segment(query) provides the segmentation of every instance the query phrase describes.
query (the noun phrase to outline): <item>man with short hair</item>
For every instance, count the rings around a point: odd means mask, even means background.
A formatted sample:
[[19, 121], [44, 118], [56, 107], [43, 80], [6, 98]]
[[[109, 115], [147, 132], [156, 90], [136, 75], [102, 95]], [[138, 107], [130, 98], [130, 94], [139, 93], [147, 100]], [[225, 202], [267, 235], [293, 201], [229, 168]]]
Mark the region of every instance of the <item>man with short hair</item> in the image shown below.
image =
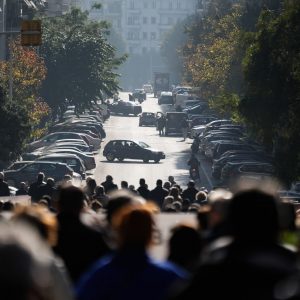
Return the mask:
[[195, 182], [192, 180], [191, 179], [188, 183], [188, 185], [187, 189], [184, 190], [182, 194], [182, 198], [184, 199], [188, 199], [191, 201], [189, 202], [194, 202], [196, 198], [196, 194], [199, 192], [195, 187]]
[[144, 178], [141, 178], [139, 181], [140, 186], [139, 187], [137, 190], [140, 196], [141, 196], [145, 199], [148, 199], [149, 197], [150, 190], [149, 190]]
[[40, 186], [45, 185], [47, 184], [44, 181], [45, 176], [44, 173], [40, 172], [37, 176], [37, 181], [31, 184], [29, 188], [28, 193], [31, 197], [31, 201], [34, 202], [38, 202], [40, 200], [39, 197], [40, 195], [38, 190]]
[[104, 187], [105, 193], [107, 193], [113, 190], [118, 189], [118, 186], [117, 185], [113, 183], [113, 177], [111, 175], [107, 175], [106, 177], [106, 181], [105, 181], [100, 184]]
[[149, 199], [154, 201], [161, 209], [164, 201], [164, 199], [169, 193], [167, 189], [163, 188], [163, 184], [161, 179], [158, 179], [156, 182], [156, 187], [152, 190], [150, 191], [149, 195]]

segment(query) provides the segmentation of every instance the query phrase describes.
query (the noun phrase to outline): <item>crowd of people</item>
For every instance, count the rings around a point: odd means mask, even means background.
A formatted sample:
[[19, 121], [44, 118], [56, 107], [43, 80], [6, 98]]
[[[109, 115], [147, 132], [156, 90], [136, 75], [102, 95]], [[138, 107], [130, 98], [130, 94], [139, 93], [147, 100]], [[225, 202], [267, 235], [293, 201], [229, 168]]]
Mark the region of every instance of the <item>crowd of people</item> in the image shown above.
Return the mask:
[[[189, 181], [187, 189], [182, 190], [171, 175], [164, 184], [159, 178], [154, 189], [149, 189], [145, 179], [141, 178], [137, 189], [123, 180], [119, 188], [110, 175], [99, 186], [93, 178], [87, 178], [85, 188], [74, 187], [69, 179], [58, 185], [38, 174], [36, 182], [28, 188], [22, 187], [26, 192], [31, 193], [32, 204], [27, 206], [5, 202], [0, 205], [0, 283], [2, 299], [22, 300], [71, 299], [85, 300], [112, 299], [238, 299], [298, 299], [300, 295], [300, 280], [298, 262], [300, 242], [297, 227], [297, 212], [293, 203], [281, 201], [269, 192], [255, 187], [233, 192], [221, 189], [211, 191], [197, 190], [193, 181]], [[178, 211], [195, 214], [198, 226], [184, 223], [174, 224], [168, 243], [168, 254], [164, 261], [155, 261], [148, 252], [158, 242], [154, 239], [157, 233], [156, 213]], [[0, 187], [7, 186], [2, 173]]]

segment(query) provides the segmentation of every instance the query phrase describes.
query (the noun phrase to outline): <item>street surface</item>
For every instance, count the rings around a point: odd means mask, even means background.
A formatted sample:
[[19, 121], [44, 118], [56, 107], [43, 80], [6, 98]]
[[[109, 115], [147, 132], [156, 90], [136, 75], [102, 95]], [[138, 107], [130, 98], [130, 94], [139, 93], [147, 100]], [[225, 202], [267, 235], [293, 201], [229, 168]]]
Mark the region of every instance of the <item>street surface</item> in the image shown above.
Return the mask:
[[[139, 127], [138, 122], [140, 118], [133, 116], [112, 115], [104, 125], [107, 135], [106, 139], [103, 142], [99, 153], [96, 158], [97, 162], [97, 166], [93, 173], [93, 176], [98, 184], [105, 180], [106, 175], [112, 175], [115, 183], [119, 185], [122, 180], [126, 180], [129, 184], [133, 184], [137, 189], [140, 178], [145, 178], [150, 190], [154, 188], [157, 179], [167, 180], [169, 175], [173, 175], [176, 182], [185, 188], [189, 180], [189, 171], [187, 163], [191, 153], [190, 148], [192, 142], [191, 138], [184, 141], [181, 136], [176, 136], [160, 137], [155, 127]], [[167, 158], [162, 160], [157, 164], [153, 162], [145, 163], [140, 160], [131, 160], [108, 162], [102, 154], [105, 144], [109, 141], [115, 139], [120, 139], [139, 140], [145, 142], [153, 148], [165, 152]], [[152, 112], [167, 111], [171, 109], [169, 105], [157, 105], [157, 98], [154, 98], [152, 94], [147, 94], [147, 100], [142, 103], [142, 108], [143, 112]], [[204, 186], [210, 190], [212, 186], [210, 180], [210, 168], [208, 167], [206, 176], [201, 170], [201, 183], [197, 182], [197, 187]], [[128, 100], [128, 93], [120, 93], [120, 98], [126, 101]]]

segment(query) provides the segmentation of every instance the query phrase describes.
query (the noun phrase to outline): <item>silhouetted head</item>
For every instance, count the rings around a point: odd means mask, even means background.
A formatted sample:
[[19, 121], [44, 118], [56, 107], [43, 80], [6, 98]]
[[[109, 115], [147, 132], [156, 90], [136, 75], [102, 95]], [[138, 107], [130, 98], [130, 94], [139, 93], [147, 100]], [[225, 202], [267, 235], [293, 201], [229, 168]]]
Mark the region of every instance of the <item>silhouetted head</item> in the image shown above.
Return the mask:
[[97, 186], [96, 185], [95, 192], [96, 196], [103, 195], [104, 193], [104, 187], [101, 185]]
[[55, 183], [54, 179], [52, 178], [48, 178], [46, 182], [47, 184], [48, 185], [52, 187], [54, 187]]
[[168, 190], [170, 190], [171, 186], [171, 183], [169, 181], [165, 181], [167, 182], [164, 182], [163, 187]]
[[126, 181], [121, 181], [121, 188], [126, 189], [128, 189], [128, 182]]
[[195, 186], [195, 182], [192, 180], [191, 179], [188, 183], [188, 186], [189, 188], [193, 188]]
[[193, 266], [199, 257], [201, 252], [202, 246], [202, 240], [200, 235], [197, 230], [187, 225], [181, 224], [171, 229], [171, 236], [169, 242], [169, 255], [168, 259], [182, 267], [190, 270]]
[[113, 181], [113, 177], [111, 175], [107, 175], [106, 178], [107, 183], [108, 182], [112, 182]]
[[131, 192], [127, 190], [123, 189], [124, 190], [119, 190], [115, 191], [110, 194], [110, 199], [107, 204], [106, 209], [106, 218], [109, 224], [111, 221], [114, 215], [122, 208], [128, 205], [135, 205], [144, 203], [144, 202], [143, 198], [137, 196]]
[[228, 220], [235, 240], [243, 241], [249, 243], [272, 243], [277, 241], [279, 228], [279, 224], [278, 209], [276, 200], [273, 196], [258, 190], [249, 190], [247, 191], [239, 192], [233, 197], [229, 205], [228, 216]]
[[153, 216], [150, 210], [145, 208], [141, 207], [130, 208], [126, 209], [119, 215], [118, 224], [116, 224], [116, 228], [118, 236], [119, 248], [124, 249], [146, 249], [150, 245], [152, 241], [152, 237], [154, 226], [154, 221]]
[[97, 185], [96, 180], [92, 178], [87, 182], [87, 187], [88, 187], [90, 191], [94, 191]]
[[162, 183], [163, 184], [161, 179], [159, 179], [156, 181], [156, 185], [160, 187], [162, 187]]
[[146, 184], [144, 183], [146, 183], [144, 178], [142, 178], [139, 180], [139, 184], [142, 186]]
[[43, 172], [39, 172], [41, 173], [38, 173], [37, 177], [37, 181], [39, 182], [43, 182], [45, 177], [45, 174]]
[[168, 179], [169, 182], [172, 183], [174, 182], [174, 176], [169, 176]]
[[80, 188], [73, 186], [64, 186], [59, 189], [58, 193], [58, 197], [57, 201], [59, 212], [62, 212], [71, 214], [75, 215], [79, 215], [84, 205], [84, 202], [85, 196], [83, 192]]

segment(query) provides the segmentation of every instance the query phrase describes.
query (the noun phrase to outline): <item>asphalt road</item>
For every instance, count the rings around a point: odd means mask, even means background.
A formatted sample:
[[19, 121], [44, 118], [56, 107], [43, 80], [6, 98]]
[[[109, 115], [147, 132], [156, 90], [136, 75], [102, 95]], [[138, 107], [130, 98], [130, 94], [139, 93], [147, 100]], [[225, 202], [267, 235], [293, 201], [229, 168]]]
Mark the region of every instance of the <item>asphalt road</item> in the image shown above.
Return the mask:
[[[97, 162], [97, 166], [92, 175], [96, 180], [98, 184], [105, 180], [106, 175], [112, 175], [116, 184], [120, 185], [121, 180], [125, 180], [137, 187], [140, 178], [145, 178], [150, 189], [155, 188], [155, 183], [158, 178], [166, 181], [169, 175], [175, 176], [175, 181], [185, 188], [189, 179], [189, 174], [187, 162], [191, 154], [190, 147], [192, 142], [191, 138], [184, 141], [181, 136], [176, 136], [160, 137], [155, 127], [138, 127], [139, 117], [131, 116], [117, 116], [111, 116], [104, 125], [107, 135], [106, 139], [103, 142], [99, 153], [96, 158]], [[148, 163], [137, 160], [131, 160], [108, 162], [102, 154], [105, 144], [109, 141], [114, 139], [126, 139], [139, 140], [148, 144], [153, 148], [164, 151], [166, 155], [166, 159], [162, 160], [157, 164], [152, 162]], [[167, 105], [158, 106], [156, 98], [148, 94], [147, 100], [142, 103], [142, 108], [143, 112], [150, 112], [167, 111], [173, 108]], [[208, 165], [206, 170], [206, 163], [204, 162], [200, 165], [203, 166], [201, 172], [201, 182], [196, 182], [198, 187], [203, 186], [211, 190], [212, 184], [210, 177], [210, 166]], [[120, 93], [120, 99], [128, 100], [128, 93]]]

